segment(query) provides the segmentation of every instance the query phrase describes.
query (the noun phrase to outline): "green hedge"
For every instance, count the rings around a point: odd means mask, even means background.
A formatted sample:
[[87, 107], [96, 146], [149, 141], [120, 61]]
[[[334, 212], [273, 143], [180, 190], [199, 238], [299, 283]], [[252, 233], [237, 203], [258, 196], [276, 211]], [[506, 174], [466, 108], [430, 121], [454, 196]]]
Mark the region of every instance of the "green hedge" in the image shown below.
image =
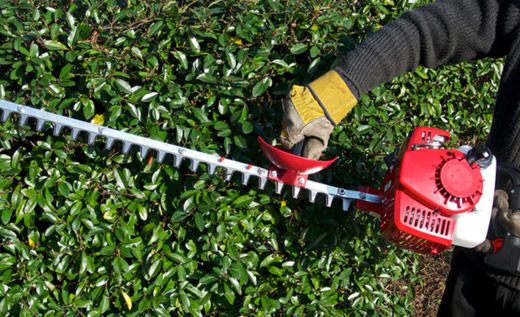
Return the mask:
[[[357, 211], [342, 212], [339, 202], [331, 208], [308, 204], [305, 197], [294, 201], [289, 192], [274, 196], [272, 186], [261, 192], [254, 184], [243, 186], [237, 181], [225, 182], [221, 176], [209, 176], [201, 170], [191, 173], [187, 162], [176, 170], [170, 160], [160, 164], [151, 156], [142, 160], [136, 152], [124, 157], [118, 147], [106, 151], [102, 140], [89, 147], [84, 136], [72, 141], [67, 133], [55, 138], [49, 125], [41, 132], [34, 132], [34, 123], [19, 128], [14, 117], [0, 126], [0, 246], [0, 311], [5, 315], [171, 315], [376, 315], [411, 314], [418, 261], [416, 256], [388, 245], [378, 234], [378, 221]], [[20, 1], [0, 1], [0, 98], [115, 128], [261, 166], [268, 165], [256, 146], [257, 134], [271, 141], [279, 134], [282, 115], [280, 101], [292, 84], [305, 84], [325, 72], [366, 35], [419, 3], [403, 1], [311, 1], [307, 0], [211, 1]], [[409, 131], [418, 125], [430, 125], [453, 131], [456, 141], [482, 141], [488, 129], [501, 64], [486, 61], [407, 74], [368, 93], [334, 133], [325, 157], [341, 156], [339, 162], [316, 177], [319, 181], [349, 188], [379, 184], [384, 172], [382, 157], [403, 141]], [[409, 287], [391, 287], [400, 278]]]

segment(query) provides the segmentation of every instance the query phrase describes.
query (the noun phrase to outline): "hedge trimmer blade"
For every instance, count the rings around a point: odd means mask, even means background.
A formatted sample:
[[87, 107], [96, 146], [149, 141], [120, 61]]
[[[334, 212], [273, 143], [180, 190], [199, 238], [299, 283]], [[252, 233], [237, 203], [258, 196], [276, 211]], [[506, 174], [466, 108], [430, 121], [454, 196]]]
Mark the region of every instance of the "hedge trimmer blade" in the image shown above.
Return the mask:
[[275, 191], [280, 194], [284, 184], [292, 185], [292, 197], [297, 198], [302, 187], [309, 191], [309, 201], [314, 203], [318, 194], [325, 194], [325, 202], [328, 207], [332, 206], [333, 199], [337, 197], [342, 199], [344, 211], [348, 210], [350, 203], [354, 200], [360, 200], [372, 203], [381, 203], [381, 198], [377, 195], [340, 188], [305, 179], [304, 184], [296, 184], [292, 181], [288, 181], [277, 177], [275, 169], [268, 170], [257, 166], [194, 150], [110, 128], [48, 112], [27, 106], [21, 105], [6, 101], [0, 99], [0, 109], [2, 109], [2, 121], [5, 122], [13, 112], [19, 116], [19, 126], [26, 125], [28, 118], [36, 119], [36, 130], [41, 131], [47, 122], [52, 123], [54, 130], [54, 135], [58, 136], [64, 128], [70, 128], [72, 140], [76, 139], [81, 132], [88, 134], [88, 145], [93, 144], [98, 136], [104, 137], [106, 149], [111, 149], [115, 141], [122, 142], [122, 152], [127, 155], [133, 146], [139, 146], [141, 158], [146, 157], [150, 150], [154, 150], [157, 154], [157, 160], [161, 163], [167, 155], [173, 155], [174, 165], [178, 169], [184, 158], [191, 161], [190, 169], [195, 172], [201, 163], [207, 164], [207, 172], [211, 174], [215, 173], [217, 167], [225, 169], [225, 178], [228, 182], [235, 171], [241, 174], [242, 184], [247, 185], [252, 175], [258, 179], [258, 188], [264, 189], [268, 179], [276, 181]]

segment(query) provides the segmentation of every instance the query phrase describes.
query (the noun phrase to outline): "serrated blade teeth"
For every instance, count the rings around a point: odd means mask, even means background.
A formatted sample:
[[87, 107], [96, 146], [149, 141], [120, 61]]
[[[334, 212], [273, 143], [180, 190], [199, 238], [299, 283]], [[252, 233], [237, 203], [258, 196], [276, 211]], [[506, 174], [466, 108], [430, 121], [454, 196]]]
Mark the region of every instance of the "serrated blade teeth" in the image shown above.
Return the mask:
[[268, 178], [266, 177], [259, 177], [258, 180], [258, 185], [259, 189], [263, 189], [262, 190], [265, 188]]
[[12, 112], [11, 111], [3, 110], [2, 121], [5, 122], [6, 122], [9, 117], [9, 116]]
[[162, 151], [159, 151], [157, 154], [157, 160], [160, 164], [161, 163], [163, 162], [166, 155], [166, 153]]
[[344, 211], [348, 211], [350, 204], [352, 200], [348, 199], [345, 199], [344, 197], [343, 202], [343, 209]]
[[97, 134], [93, 133], [89, 133], [88, 142], [89, 145], [92, 145], [94, 143], [97, 136]]
[[315, 191], [309, 191], [309, 202], [314, 203], [317, 195], [317, 192]]
[[140, 155], [143, 160], [146, 156], [149, 150], [149, 147], [143, 146], [141, 146], [141, 148]]
[[235, 170], [227, 169], [226, 168], [225, 181], [230, 181], [233, 175], [234, 171]]
[[53, 135], [54, 134], [56, 136], [58, 136], [60, 134], [61, 130], [63, 127], [63, 125], [59, 124], [56, 123], [54, 127]]
[[326, 197], [326, 205], [327, 207], [331, 207], [334, 197], [333, 195], [327, 194]]
[[[28, 121], [34, 120], [37, 131], [53, 128], [54, 136], [59, 136], [65, 126], [70, 133], [71, 140], [76, 140], [82, 132], [86, 134], [83, 139], [87, 139], [89, 145], [93, 144], [98, 136], [103, 136], [106, 149], [112, 149], [114, 141], [121, 142], [121, 152], [126, 155], [130, 153], [132, 146], [136, 146], [142, 159], [146, 158], [152, 149], [156, 152], [158, 162], [163, 162], [167, 155], [173, 155], [173, 164], [179, 169], [184, 159], [189, 159], [189, 169], [195, 173], [201, 164], [205, 165], [209, 174], [214, 174], [219, 169], [218, 173], [226, 181], [231, 181], [235, 172], [241, 173], [241, 185], [248, 185], [252, 176], [258, 177], [258, 188], [264, 190], [269, 179], [276, 179], [274, 191], [281, 195], [285, 184], [275, 175], [269, 175], [269, 170], [234, 160], [205, 153], [137, 135], [123, 131], [100, 126], [40, 110], [0, 100], [1, 120], [7, 121], [11, 113], [15, 113], [13, 124], [26, 125]], [[291, 196], [297, 200], [302, 194], [302, 188], [309, 190], [308, 198], [311, 203], [315, 203], [318, 195], [323, 193], [326, 206], [331, 207], [336, 196], [342, 200], [342, 207], [346, 212], [350, 207], [351, 203], [357, 199], [378, 202], [376, 198], [366, 197], [362, 194], [357, 195], [355, 191], [351, 191], [311, 181], [299, 177], [296, 183], [288, 184], [291, 188]]]
[[122, 151], [124, 155], [128, 154], [132, 145], [132, 143], [128, 142], [123, 142], [123, 149]]
[[[240, 172], [241, 184], [246, 185], [250, 182], [251, 176], [258, 177], [258, 188], [264, 190], [269, 178], [278, 180], [275, 184], [275, 193], [281, 194], [285, 185], [280, 179], [269, 174], [269, 170], [234, 160], [205, 153], [137, 135], [127, 132], [100, 126], [33, 108], [15, 104], [0, 100], [1, 120], [6, 122], [13, 111], [16, 115], [13, 124], [27, 125], [27, 120], [31, 121], [31, 119], [35, 121], [36, 130], [40, 131], [52, 127], [55, 137], [63, 132], [63, 127], [67, 127], [67, 133], [70, 129], [71, 140], [76, 140], [82, 132], [86, 134], [84, 139], [88, 139], [88, 145], [93, 144], [98, 136], [103, 136], [106, 149], [111, 149], [114, 141], [121, 142], [121, 152], [129, 155], [132, 146], [138, 147], [139, 154], [144, 159], [153, 150], [157, 153], [157, 161], [162, 163], [168, 154], [173, 155], [173, 163], [178, 169], [181, 165], [183, 159], [188, 159], [191, 165], [187, 166], [193, 171], [196, 171], [201, 163], [206, 166], [209, 174], [214, 174], [219, 169], [219, 174], [227, 181], [231, 180], [234, 172]], [[301, 182], [302, 178], [298, 178], [298, 183], [288, 184], [291, 188], [292, 197], [297, 198], [302, 195], [302, 188], [309, 190], [309, 202], [314, 203], [319, 194], [325, 194], [325, 203], [328, 207], [332, 206], [335, 197], [342, 198], [343, 210], [348, 210], [353, 200], [360, 199], [365, 200], [361, 194], [357, 197], [352, 193], [347, 192], [343, 189], [311, 181]]]
[[108, 137], [106, 138], [105, 149], [110, 150], [112, 147], [115, 140], [116, 139]]
[[71, 139], [74, 140], [78, 137], [80, 130], [76, 128], [72, 128], [71, 135]]
[[217, 166], [213, 164], [208, 164], [207, 166], [207, 170], [208, 174], [213, 175], [215, 173], [216, 169]]
[[198, 160], [192, 159], [191, 166], [190, 168], [192, 172], [196, 172], [200, 163], [200, 161]]
[[177, 168], [179, 168], [183, 158], [183, 156], [179, 155], [175, 155], [174, 153], [174, 166]]
[[44, 120], [38, 119], [40, 120], [37, 120], [36, 130], [39, 131], [41, 131], [43, 129], [43, 125], [44, 125], [46, 121]]
[[244, 173], [242, 173], [242, 183], [243, 185], [247, 185], [249, 181], [250, 177], [250, 174]]
[[20, 117], [19, 122], [19, 126], [24, 126], [28, 118], [28, 116], [24, 114], [21, 114]]
[[282, 189], [284, 184], [283, 182], [276, 182], [275, 187], [275, 193], [277, 194], [281, 194]]
[[293, 186], [292, 189], [292, 196], [293, 198], [297, 198], [301, 189], [301, 187], [295, 186]]

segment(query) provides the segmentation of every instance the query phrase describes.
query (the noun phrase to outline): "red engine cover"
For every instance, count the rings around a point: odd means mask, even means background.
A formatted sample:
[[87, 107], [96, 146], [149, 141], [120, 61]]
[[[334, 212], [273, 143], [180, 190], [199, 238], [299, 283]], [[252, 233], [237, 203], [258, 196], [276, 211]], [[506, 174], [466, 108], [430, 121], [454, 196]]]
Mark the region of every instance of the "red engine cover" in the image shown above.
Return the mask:
[[423, 149], [407, 152], [403, 155], [399, 169], [400, 170], [398, 178], [399, 188], [405, 192], [414, 199], [433, 209], [439, 209], [442, 213], [453, 214], [464, 212], [473, 208], [482, 195], [483, 181], [480, 171], [480, 167], [474, 163], [470, 166], [465, 158], [465, 154], [455, 150], [437, 149]]
[[482, 195], [483, 185], [483, 179], [480, 172], [480, 167], [475, 163], [470, 165], [466, 159], [465, 154], [459, 151], [439, 148], [450, 137], [448, 131], [425, 127], [419, 127], [414, 131], [393, 162], [393, 166], [387, 171], [381, 190], [366, 188], [360, 190], [367, 192], [376, 192], [383, 196], [383, 206], [376, 206], [366, 203], [356, 204], [360, 208], [378, 213], [381, 217], [381, 232], [390, 241], [402, 248], [421, 253], [437, 254], [443, 251], [452, 244], [456, 220], [452, 216], [472, 209], [477, 203]]

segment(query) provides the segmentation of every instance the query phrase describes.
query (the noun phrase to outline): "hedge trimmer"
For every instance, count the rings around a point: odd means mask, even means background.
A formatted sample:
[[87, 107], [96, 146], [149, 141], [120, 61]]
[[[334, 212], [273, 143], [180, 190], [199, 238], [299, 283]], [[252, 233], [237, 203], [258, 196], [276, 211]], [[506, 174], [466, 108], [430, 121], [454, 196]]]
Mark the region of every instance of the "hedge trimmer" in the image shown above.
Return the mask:
[[205, 164], [210, 175], [220, 168], [225, 170], [225, 180], [230, 180], [234, 173], [240, 173], [242, 184], [247, 184], [252, 176], [258, 178], [258, 187], [263, 190], [268, 180], [275, 181], [275, 192], [280, 194], [285, 184], [292, 186], [292, 198], [298, 198], [302, 188], [308, 191], [309, 202], [315, 203], [318, 195], [324, 195], [326, 206], [330, 207], [335, 199], [341, 199], [343, 210], [347, 211], [354, 200], [357, 207], [381, 218], [381, 233], [399, 247], [422, 253], [440, 253], [452, 244], [467, 247], [477, 246], [485, 239], [491, 213], [494, 189], [496, 164], [494, 158], [486, 149], [479, 147], [462, 147], [457, 150], [441, 148], [450, 137], [447, 131], [430, 128], [416, 128], [402, 148], [387, 157], [388, 169], [381, 189], [363, 188], [356, 191], [337, 187], [309, 180], [308, 175], [323, 170], [336, 160], [324, 161], [310, 160], [290, 153], [279, 147], [271, 146], [259, 137], [260, 147], [271, 163], [268, 169], [144, 137], [22, 105], [0, 100], [3, 123], [13, 114], [19, 115], [19, 126], [25, 125], [30, 117], [36, 121], [36, 130], [41, 131], [48, 122], [52, 125], [54, 135], [59, 135], [66, 128], [71, 130], [71, 139], [76, 139], [80, 133], [87, 133], [88, 144], [93, 144], [98, 137], [104, 137], [107, 150], [113, 147], [114, 142], [121, 142], [123, 154], [128, 154], [133, 146], [138, 146], [141, 157], [145, 158], [151, 149], [156, 152], [158, 162], [162, 162], [170, 154], [177, 169], [185, 158], [191, 162], [190, 169], [195, 172], [201, 163]]

